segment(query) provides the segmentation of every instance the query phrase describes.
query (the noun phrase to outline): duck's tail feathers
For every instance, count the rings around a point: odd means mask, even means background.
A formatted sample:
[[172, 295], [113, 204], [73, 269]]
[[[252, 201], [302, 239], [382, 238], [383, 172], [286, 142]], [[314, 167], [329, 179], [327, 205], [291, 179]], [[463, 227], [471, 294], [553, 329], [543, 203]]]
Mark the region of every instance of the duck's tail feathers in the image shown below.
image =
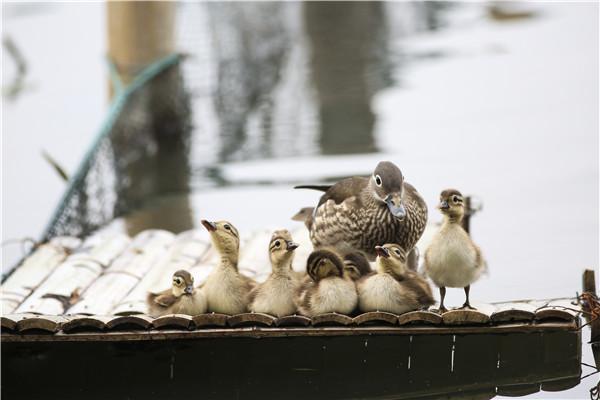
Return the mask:
[[320, 191], [325, 192], [330, 189], [332, 185], [298, 185], [293, 187], [295, 188], [293, 189], [307, 189], [316, 190]]

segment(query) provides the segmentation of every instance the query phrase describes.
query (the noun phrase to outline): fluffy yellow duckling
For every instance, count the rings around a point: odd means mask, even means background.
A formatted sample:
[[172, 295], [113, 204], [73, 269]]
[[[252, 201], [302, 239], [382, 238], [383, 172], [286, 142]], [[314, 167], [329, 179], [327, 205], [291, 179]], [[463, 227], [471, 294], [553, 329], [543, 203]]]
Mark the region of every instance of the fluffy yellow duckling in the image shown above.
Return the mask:
[[206, 294], [208, 311], [232, 315], [246, 312], [248, 304], [248, 294], [257, 285], [251, 278], [241, 275], [238, 270], [238, 265], [240, 238], [237, 229], [230, 223], [226, 221], [212, 222], [201, 220], [202, 224], [210, 234], [213, 245], [219, 254], [221, 258], [219, 263], [208, 277], [203, 287]]
[[296, 309], [294, 302], [294, 295], [300, 283], [297, 275], [292, 269], [292, 264], [294, 256], [294, 251], [299, 245], [293, 242], [291, 234], [286, 230], [280, 230], [274, 232], [269, 244], [269, 255], [272, 266], [272, 272], [265, 282], [259, 285], [249, 293], [249, 311], [254, 312], [266, 313], [279, 317], [295, 314]]
[[307, 275], [298, 291], [295, 300], [298, 311], [302, 314], [310, 317], [325, 313], [335, 312], [343, 314], [350, 314], [355, 308], [358, 301], [355, 284], [351, 278], [347, 276], [344, 270], [344, 263], [341, 257], [332, 251], [321, 249], [312, 252], [307, 261]]
[[469, 299], [470, 285], [479, 279], [486, 266], [480, 250], [460, 224], [465, 212], [462, 193], [454, 189], [448, 189], [441, 192], [439, 208], [444, 217], [442, 225], [432, 240], [425, 253], [424, 264], [424, 269], [426, 273], [439, 288], [441, 300], [440, 305], [440, 311], [445, 311], [444, 300], [447, 287], [464, 288], [466, 299], [463, 308], [472, 308]]
[[193, 287], [194, 281], [192, 276], [188, 271], [180, 270], [175, 272], [172, 278], [172, 288], [159, 293], [149, 293], [147, 297], [147, 303], [150, 316], [157, 317], [162, 315], [179, 313], [180, 314], [195, 315], [205, 313], [207, 309], [207, 303], [205, 294], [200, 290]]
[[400, 314], [431, 306], [434, 302], [431, 290], [426, 280], [408, 268], [405, 250], [395, 244], [387, 244], [383, 246], [375, 246], [376, 255], [377, 273], [362, 278], [357, 284], [359, 299], [359, 309], [364, 312], [373, 311], [382, 311]]

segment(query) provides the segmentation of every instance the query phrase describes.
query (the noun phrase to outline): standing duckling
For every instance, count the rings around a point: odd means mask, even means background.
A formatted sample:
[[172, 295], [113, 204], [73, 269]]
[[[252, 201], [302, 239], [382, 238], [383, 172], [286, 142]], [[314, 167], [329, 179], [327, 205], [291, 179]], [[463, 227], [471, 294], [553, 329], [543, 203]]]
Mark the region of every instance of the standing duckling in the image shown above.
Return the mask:
[[405, 250], [395, 244], [387, 244], [383, 246], [375, 246], [376, 255], [377, 273], [362, 278], [357, 284], [359, 299], [359, 309], [364, 312], [375, 311], [382, 311], [400, 314], [431, 306], [434, 302], [431, 290], [426, 280], [408, 268]]
[[443, 303], [447, 287], [464, 288], [466, 300], [462, 307], [472, 309], [469, 300], [470, 285], [478, 279], [486, 266], [480, 250], [460, 224], [465, 212], [462, 193], [454, 189], [447, 189], [440, 194], [440, 203], [438, 207], [444, 216], [444, 220], [440, 229], [433, 238], [425, 253], [424, 264], [424, 269], [427, 274], [439, 288], [441, 300], [439, 309], [442, 312], [447, 310]]
[[205, 294], [200, 290], [195, 289], [193, 285], [194, 281], [192, 276], [187, 270], [179, 270], [174, 273], [172, 280], [172, 288], [159, 293], [149, 293], [147, 297], [147, 302], [149, 314], [154, 317], [169, 314], [180, 314], [195, 315], [205, 313], [207, 309], [207, 303]]
[[345, 273], [343, 259], [332, 251], [321, 249], [312, 252], [307, 261], [307, 275], [298, 291], [295, 301], [298, 311], [302, 314], [310, 317], [325, 313], [335, 312], [343, 314], [350, 314], [355, 308], [357, 304], [357, 296], [355, 284]]
[[292, 266], [294, 255], [294, 251], [299, 245], [293, 242], [291, 235], [288, 230], [280, 230], [274, 232], [269, 244], [269, 256], [272, 266], [272, 272], [265, 282], [259, 285], [250, 292], [249, 299], [249, 310], [252, 312], [257, 312], [269, 314], [279, 317], [295, 314], [296, 309], [294, 302], [294, 295], [299, 285], [299, 280], [297, 274], [293, 271]]
[[238, 265], [240, 238], [237, 229], [230, 223], [226, 221], [212, 222], [202, 219], [202, 225], [209, 231], [213, 245], [220, 255], [220, 261], [208, 277], [203, 287], [207, 297], [208, 311], [232, 315], [246, 312], [248, 303], [248, 294], [255, 287], [256, 283], [248, 277], [241, 275], [238, 270]]

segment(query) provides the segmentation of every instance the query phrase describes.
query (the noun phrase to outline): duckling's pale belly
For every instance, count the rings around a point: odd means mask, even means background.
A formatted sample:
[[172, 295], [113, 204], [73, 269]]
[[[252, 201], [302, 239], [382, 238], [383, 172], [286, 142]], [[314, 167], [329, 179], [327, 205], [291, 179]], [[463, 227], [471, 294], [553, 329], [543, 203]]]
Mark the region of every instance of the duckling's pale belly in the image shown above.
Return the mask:
[[465, 287], [476, 281], [480, 276], [482, 269], [477, 263], [477, 254], [475, 249], [470, 243], [466, 233], [457, 232], [448, 234], [435, 236], [426, 254], [426, 271], [428, 275], [437, 286], [450, 287]]
[[404, 291], [400, 283], [387, 273], [377, 273], [358, 283], [359, 309], [364, 312], [375, 311], [384, 311], [399, 314], [418, 309], [419, 306], [414, 297]]
[[193, 316], [207, 312], [207, 304], [206, 297], [203, 291], [197, 290], [194, 295], [185, 295], [181, 296], [176, 304], [172, 308], [171, 312], [173, 313], [191, 315]]
[[294, 302], [294, 294], [298, 284], [296, 280], [290, 277], [271, 277], [259, 287], [258, 292], [254, 300], [249, 307], [250, 311], [269, 314], [279, 317], [295, 314], [296, 309]]
[[217, 267], [208, 277], [203, 289], [206, 294], [208, 312], [214, 312], [232, 315], [246, 312], [247, 306], [247, 296], [249, 291], [242, 277], [238, 275], [237, 271]]
[[331, 277], [320, 280], [315, 292], [311, 299], [311, 313], [314, 315], [325, 313], [334, 312], [345, 314], [350, 314], [356, 308], [358, 299], [355, 284], [352, 280], [336, 277]]

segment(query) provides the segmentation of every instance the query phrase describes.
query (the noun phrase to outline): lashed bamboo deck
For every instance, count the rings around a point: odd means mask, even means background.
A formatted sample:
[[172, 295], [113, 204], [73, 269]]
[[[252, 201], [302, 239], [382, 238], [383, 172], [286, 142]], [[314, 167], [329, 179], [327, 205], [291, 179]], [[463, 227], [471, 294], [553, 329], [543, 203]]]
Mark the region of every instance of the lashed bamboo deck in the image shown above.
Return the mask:
[[[179, 269], [187, 269], [194, 275], [196, 284], [201, 284], [215, 265], [217, 257], [210, 244], [207, 233], [201, 230], [188, 231], [177, 235], [161, 230], [143, 231], [132, 239], [123, 234], [106, 233], [93, 236], [82, 242], [74, 238], [57, 238], [39, 247], [6, 281], [1, 287], [3, 341], [30, 340], [151, 340], [171, 338], [230, 336], [297, 336], [301, 335], [424, 334], [494, 332], [538, 332], [548, 330], [577, 330], [578, 320], [576, 313], [563, 308], [573, 306], [569, 300], [513, 302], [477, 305], [477, 310], [451, 310], [442, 315], [429, 311], [420, 311], [397, 315], [381, 312], [374, 312], [353, 316], [330, 314], [308, 318], [297, 315], [279, 318], [263, 314], [245, 314], [232, 316], [209, 314], [195, 316], [171, 315], [154, 319], [146, 315], [146, 292], [165, 289], [169, 285], [172, 273]], [[255, 233], [241, 244], [240, 271], [262, 282], [270, 272], [267, 249], [271, 233], [266, 230]], [[302, 271], [311, 247], [305, 229], [299, 229], [292, 234], [301, 243], [293, 268]]]
[[[131, 398], [167, 398], [195, 396], [200, 392], [212, 398], [246, 397], [313, 398], [413, 398], [461, 393], [468, 398], [491, 398], [497, 395], [523, 395], [541, 390], [556, 391], [576, 385], [580, 380], [581, 342], [578, 314], [562, 307], [574, 308], [570, 299], [547, 301], [522, 301], [493, 304], [476, 304], [478, 310], [452, 310], [442, 314], [423, 310], [399, 315], [377, 312], [354, 315], [327, 314], [309, 318], [296, 315], [280, 318], [252, 313], [229, 316], [220, 314], [174, 315], [153, 318], [146, 315], [145, 295], [150, 290], [163, 290], [170, 284], [172, 272], [185, 267], [194, 275], [196, 284], [202, 284], [218, 260], [204, 231], [190, 231], [176, 235], [162, 230], [143, 231], [133, 239], [121, 234], [100, 234], [81, 241], [71, 238], [58, 238], [39, 247], [2, 285], [2, 358], [11, 368], [2, 368], [3, 394], [16, 397], [45, 398], [111, 398], [119, 391]], [[270, 273], [267, 247], [271, 232], [264, 230], [243, 241], [239, 270], [260, 282]], [[293, 268], [301, 271], [311, 248], [304, 228], [292, 233], [300, 244]], [[77, 385], [56, 386], [61, 371], [67, 370]], [[25, 374], [37, 385], [19, 385]], [[81, 363], [82, 354], [93, 363]]]

